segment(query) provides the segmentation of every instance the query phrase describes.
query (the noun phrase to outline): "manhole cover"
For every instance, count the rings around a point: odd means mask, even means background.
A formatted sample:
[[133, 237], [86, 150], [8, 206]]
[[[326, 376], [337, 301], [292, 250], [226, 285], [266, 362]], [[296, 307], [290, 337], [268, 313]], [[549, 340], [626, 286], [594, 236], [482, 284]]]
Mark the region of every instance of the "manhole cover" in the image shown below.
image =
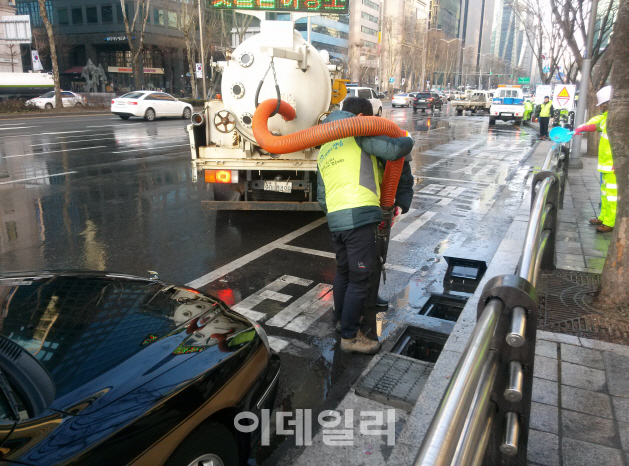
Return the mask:
[[359, 379], [355, 390], [357, 395], [361, 396], [408, 411], [412, 410], [433, 368], [434, 364], [386, 352], [382, 357], [367, 374]]
[[600, 275], [558, 269], [553, 272], [542, 274], [539, 287], [540, 304], [538, 328], [557, 333], [565, 333], [583, 337], [625, 344], [629, 344], [629, 323], [605, 316], [602, 312], [596, 309], [593, 304], [594, 295], [599, 285]]

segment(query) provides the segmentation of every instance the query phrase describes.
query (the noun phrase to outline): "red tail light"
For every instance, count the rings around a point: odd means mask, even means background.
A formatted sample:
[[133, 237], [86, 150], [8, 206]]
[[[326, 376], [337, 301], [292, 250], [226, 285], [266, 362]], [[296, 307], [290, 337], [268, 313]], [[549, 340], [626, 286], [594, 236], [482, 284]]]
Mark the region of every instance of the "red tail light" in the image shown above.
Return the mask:
[[131, 101], [127, 103], [129, 104], [127, 105], [138, 105], [138, 103], [136, 102]]
[[226, 184], [233, 183], [238, 183], [238, 170], [204, 170], [204, 178], [206, 183], [222, 183]]
[[429, 101], [432, 101], [434, 99], [432, 98], [428, 98]]
[[114, 100], [113, 101], [112, 99], [111, 104], [114, 104]]

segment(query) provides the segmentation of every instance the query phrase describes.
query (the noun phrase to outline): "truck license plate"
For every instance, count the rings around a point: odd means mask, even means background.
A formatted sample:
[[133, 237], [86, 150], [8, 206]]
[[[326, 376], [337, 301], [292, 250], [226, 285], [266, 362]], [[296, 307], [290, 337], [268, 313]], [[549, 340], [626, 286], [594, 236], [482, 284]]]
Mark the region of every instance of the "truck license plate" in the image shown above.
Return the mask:
[[283, 193], [292, 193], [292, 182], [269, 181], [265, 181], [264, 186], [264, 191], [273, 191]]
[[500, 115], [507, 116], [513, 116], [513, 113], [503, 113]]

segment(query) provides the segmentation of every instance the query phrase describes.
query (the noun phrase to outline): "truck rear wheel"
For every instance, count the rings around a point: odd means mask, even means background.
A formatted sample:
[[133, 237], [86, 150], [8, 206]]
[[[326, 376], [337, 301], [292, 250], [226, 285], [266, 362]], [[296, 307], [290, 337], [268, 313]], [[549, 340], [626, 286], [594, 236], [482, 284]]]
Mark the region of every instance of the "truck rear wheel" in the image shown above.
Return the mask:
[[462, 116], [463, 114], [463, 110], [457, 110], [457, 116]]
[[497, 120], [493, 117], [490, 117], [489, 120], [489, 126], [491, 126], [495, 125], [496, 121]]
[[522, 122], [522, 119], [516, 119], [514, 123], [516, 127], [517, 126], [521, 126]]

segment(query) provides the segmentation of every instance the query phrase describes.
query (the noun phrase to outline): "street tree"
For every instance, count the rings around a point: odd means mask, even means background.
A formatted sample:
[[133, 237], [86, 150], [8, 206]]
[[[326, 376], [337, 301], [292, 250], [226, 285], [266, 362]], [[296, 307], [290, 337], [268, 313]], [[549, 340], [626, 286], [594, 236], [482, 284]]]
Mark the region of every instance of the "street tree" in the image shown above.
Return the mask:
[[402, 44], [402, 38], [400, 31], [399, 19], [392, 16], [382, 16], [382, 31], [384, 54], [383, 60], [384, 64], [383, 68], [386, 81], [387, 90], [393, 91], [394, 86], [389, 85], [389, 79], [394, 77], [399, 63], [403, 47]]
[[[140, 89], [142, 85], [142, 78], [141, 65], [140, 61], [143, 56], [144, 39], [145, 29], [150, 9], [150, 0], [136, 0], [132, 2], [125, 2], [125, 0], [120, 0], [126, 35], [127, 40], [131, 56], [131, 61], [134, 84], [135, 89]], [[134, 42], [133, 34], [136, 30], [136, 25], [140, 25], [140, 37], [138, 41]], [[126, 5], [132, 5], [133, 11], [132, 10], [133, 18], [130, 23]], [[141, 25], [137, 22], [139, 18]], [[39, 0], [40, 3], [45, 0]]]
[[196, 1], [183, 1], [179, 3], [178, 18], [175, 18], [178, 29], [182, 32], [186, 49], [186, 55], [188, 63], [188, 72], [190, 75], [191, 90], [193, 98], [197, 98], [197, 83], [195, 65], [195, 56], [196, 40], [195, 36], [196, 26], [198, 22], [197, 5]]
[[55, 108], [63, 108], [62, 104], [59, 71], [58, 66], [57, 54], [55, 44], [55, 40], [51, 23], [50, 23], [46, 9], [46, 4], [45, 0], [38, 0], [39, 12], [46, 30], [50, 52], [50, 56], [52, 67], [54, 84], [55, 98]]
[[629, 306], [629, 113], [627, 109], [629, 105], [629, 1], [624, 0], [620, 2], [615, 24], [613, 28], [613, 67], [611, 73], [611, 83], [613, 92], [608, 115], [607, 131], [612, 151], [614, 166], [618, 187], [618, 197], [616, 222], [601, 278], [601, 282], [596, 303], [607, 308], [627, 310]]

